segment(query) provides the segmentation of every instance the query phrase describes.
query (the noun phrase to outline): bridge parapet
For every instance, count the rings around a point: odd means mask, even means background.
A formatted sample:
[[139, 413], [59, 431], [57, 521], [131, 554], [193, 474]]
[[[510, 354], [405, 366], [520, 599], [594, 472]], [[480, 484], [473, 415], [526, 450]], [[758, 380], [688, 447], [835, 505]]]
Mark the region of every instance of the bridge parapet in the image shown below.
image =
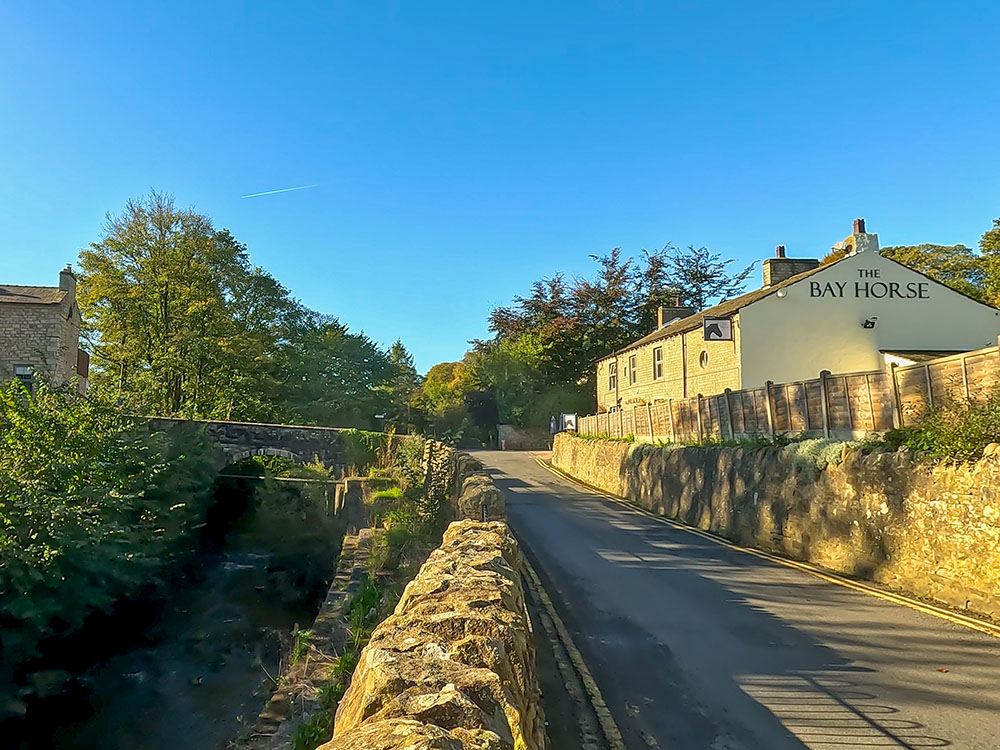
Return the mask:
[[342, 475], [346, 472], [348, 464], [346, 443], [339, 428], [293, 425], [166, 418], [153, 417], [147, 420], [151, 432], [169, 432], [187, 425], [204, 425], [206, 436], [220, 447], [224, 463], [231, 463], [257, 455], [280, 456], [305, 463], [317, 460]]

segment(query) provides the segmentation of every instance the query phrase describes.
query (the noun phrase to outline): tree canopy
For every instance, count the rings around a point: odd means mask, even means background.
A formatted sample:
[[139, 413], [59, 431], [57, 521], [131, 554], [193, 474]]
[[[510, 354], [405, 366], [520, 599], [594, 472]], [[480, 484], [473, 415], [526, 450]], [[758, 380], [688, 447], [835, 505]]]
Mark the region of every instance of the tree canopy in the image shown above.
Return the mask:
[[366, 336], [352, 333], [334, 317], [304, 308], [273, 276], [250, 262], [247, 247], [226, 230], [216, 229], [209, 218], [190, 209], [178, 209], [171, 197], [155, 192], [127, 203], [121, 215], [108, 217], [103, 236], [80, 254], [79, 302], [94, 361], [92, 392], [134, 413], [256, 421], [287, 421], [361, 427], [376, 426], [375, 414], [385, 413], [396, 402], [395, 415], [403, 413], [410, 393], [393, 382], [397, 376], [415, 376], [402, 344], [398, 344], [395, 360]]
[[594, 405], [594, 365], [596, 361], [655, 328], [657, 307], [677, 301], [701, 309], [740, 292], [753, 266], [730, 273], [731, 262], [703, 247], [677, 248], [669, 244], [654, 251], [643, 250], [637, 257], [626, 257], [619, 247], [603, 255], [591, 255], [597, 266], [593, 276], [569, 280], [561, 272], [534, 282], [526, 296], [516, 296], [511, 305], [494, 308], [488, 319], [492, 338], [473, 342], [473, 348], [460, 363], [443, 363], [431, 369], [417, 399], [432, 418], [444, 419], [446, 413], [454, 415], [464, 407], [470, 414], [493, 415], [501, 421], [524, 426], [546, 426], [551, 415], [558, 410], [590, 411]]

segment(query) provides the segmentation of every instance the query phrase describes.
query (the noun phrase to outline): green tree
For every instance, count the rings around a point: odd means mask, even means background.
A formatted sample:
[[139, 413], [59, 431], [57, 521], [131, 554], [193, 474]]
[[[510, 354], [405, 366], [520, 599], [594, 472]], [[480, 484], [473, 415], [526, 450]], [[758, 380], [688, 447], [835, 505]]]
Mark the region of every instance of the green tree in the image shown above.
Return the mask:
[[896, 261], [956, 290], [980, 300], [985, 299], [986, 264], [983, 257], [978, 255], [969, 247], [962, 245], [947, 246], [932, 244], [922, 244], [914, 246], [891, 246], [880, 249], [881, 254]]
[[990, 304], [1000, 307], [1000, 217], [993, 220], [993, 226], [983, 234], [980, 241], [980, 249], [982, 254], [984, 270], [984, 299]]
[[388, 397], [387, 423], [397, 426], [408, 427], [411, 422], [411, 410], [410, 403], [414, 395], [420, 387], [421, 379], [415, 368], [412, 356], [400, 340], [396, 340], [390, 348], [387, 355], [390, 368], [390, 374], [385, 386]]
[[94, 392], [110, 396], [134, 412], [239, 419], [262, 419], [273, 415], [273, 390], [278, 381], [274, 356], [289, 316], [297, 312], [285, 289], [265, 272], [250, 265], [245, 247], [225, 231], [216, 231], [208, 218], [191, 210], [178, 209], [170, 197], [155, 192], [141, 199], [129, 201], [122, 215], [108, 218], [103, 237], [80, 254], [79, 301], [95, 359]]
[[338, 426], [377, 427], [375, 415], [385, 412], [389, 405], [389, 397], [385, 386], [389, 383], [394, 371], [387, 354], [366, 336], [352, 333], [334, 317], [315, 313], [301, 315], [286, 345], [283, 364], [285, 381], [280, 394], [281, 409], [285, 418], [298, 423]]
[[734, 260], [722, 260], [721, 254], [713, 253], [704, 247], [689, 246], [685, 251], [670, 247], [665, 256], [665, 267], [662, 272], [663, 287], [680, 298], [682, 304], [700, 310], [741, 293], [755, 263], [732, 273], [728, 269]]
[[5, 705], [13, 668], [36, 656], [41, 641], [76, 630], [91, 612], [109, 609], [116, 601], [154, 582], [164, 567], [193, 544], [210, 502], [216, 471], [201, 434], [194, 430], [186, 436], [149, 435], [135, 430], [117, 412], [67, 391], [51, 390], [43, 383], [29, 396], [15, 380], [0, 388], [0, 629], [0, 706]]

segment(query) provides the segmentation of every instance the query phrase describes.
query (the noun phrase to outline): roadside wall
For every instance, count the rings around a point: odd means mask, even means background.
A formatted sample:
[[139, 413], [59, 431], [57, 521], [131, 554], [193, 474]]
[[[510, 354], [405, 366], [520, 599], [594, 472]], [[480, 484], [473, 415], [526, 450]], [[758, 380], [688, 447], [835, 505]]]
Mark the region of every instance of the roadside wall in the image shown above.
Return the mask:
[[[431, 555], [404, 592], [393, 614], [379, 624], [361, 655], [349, 687], [337, 709], [333, 739], [321, 750], [370, 750], [450, 748], [476, 750], [539, 750], [546, 747], [544, 718], [535, 669], [535, 654], [520, 576], [521, 556], [514, 538], [503, 520], [484, 521], [472, 519], [503, 517], [503, 497], [476, 459], [436, 444], [428, 453], [428, 466], [449, 477], [449, 512], [458, 519], [445, 530], [442, 544]], [[438, 481], [427, 477], [433, 487]]]
[[950, 467], [917, 462], [908, 452], [866, 454], [828, 441], [809, 441], [781, 448], [751, 449], [731, 447], [667, 447], [579, 438], [563, 433], [555, 437], [553, 465], [587, 483], [630, 500], [651, 511], [698, 527], [742, 544], [776, 552], [990, 616], [1000, 617], [1000, 458], [990, 456], [974, 464]]

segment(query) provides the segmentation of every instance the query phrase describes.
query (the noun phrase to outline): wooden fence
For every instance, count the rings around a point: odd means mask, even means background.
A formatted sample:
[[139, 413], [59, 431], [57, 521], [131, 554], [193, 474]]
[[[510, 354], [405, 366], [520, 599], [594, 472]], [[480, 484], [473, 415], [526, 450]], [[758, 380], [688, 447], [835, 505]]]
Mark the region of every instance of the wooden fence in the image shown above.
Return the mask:
[[823, 373], [816, 379], [779, 384], [768, 382], [762, 387], [635, 406], [579, 418], [578, 432], [585, 435], [632, 436], [639, 440], [674, 442], [699, 441], [709, 438], [727, 439], [788, 433], [820, 436], [855, 437], [896, 427], [917, 425], [929, 409], [967, 399], [980, 400], [1000, 386], [1000, 348], [995, 346], [906, 366], [892, 366], [888, 369], [835, 375]]

